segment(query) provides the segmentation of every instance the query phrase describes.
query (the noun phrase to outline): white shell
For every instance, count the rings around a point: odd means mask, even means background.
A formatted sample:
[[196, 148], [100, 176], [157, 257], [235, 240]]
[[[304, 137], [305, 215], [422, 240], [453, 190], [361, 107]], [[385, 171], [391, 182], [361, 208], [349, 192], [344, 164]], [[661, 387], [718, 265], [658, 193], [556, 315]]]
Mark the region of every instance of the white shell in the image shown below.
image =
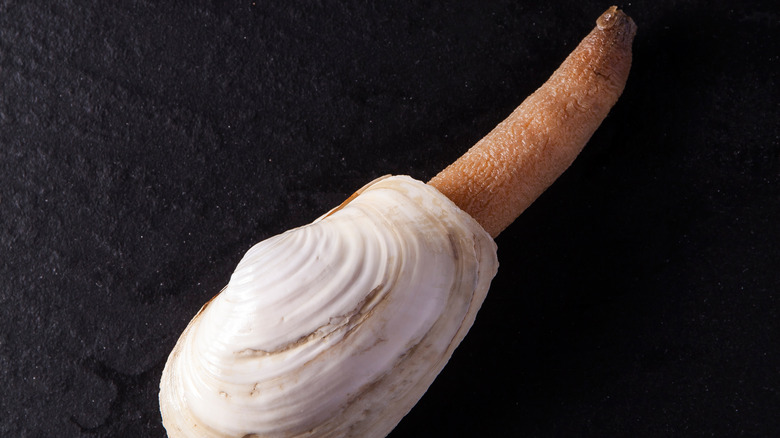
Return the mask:
[[239, 264], [226, 288], [197, 314], [182, 335], [168, 359], [161, 381], [160, 401], [164, 424], [170, 437], [290, 437], [294, 436], [381, 437], [387, 435], [425, 392], [471, 326], [498, 266], [494, 241], [477, 222], [432, 187], [408, 177], [397, 176], [377, 180], [363, 188], [357, 197], [307, 226], [294, 229], [261, 242], [249, 250]]

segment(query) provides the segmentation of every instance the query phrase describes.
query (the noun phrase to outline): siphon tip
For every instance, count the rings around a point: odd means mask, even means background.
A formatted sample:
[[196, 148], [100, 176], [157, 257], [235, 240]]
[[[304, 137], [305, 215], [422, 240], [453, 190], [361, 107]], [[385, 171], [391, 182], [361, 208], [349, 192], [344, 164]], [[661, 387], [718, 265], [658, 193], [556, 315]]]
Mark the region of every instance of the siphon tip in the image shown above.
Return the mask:
[[614, 29], [623, 34], [628, 35], [631, 40], [636, 32], [637, 27], [632, 19], [616, 6], [611, 6], [596, 20], [597, 28], [602, 31], [610, 29]]

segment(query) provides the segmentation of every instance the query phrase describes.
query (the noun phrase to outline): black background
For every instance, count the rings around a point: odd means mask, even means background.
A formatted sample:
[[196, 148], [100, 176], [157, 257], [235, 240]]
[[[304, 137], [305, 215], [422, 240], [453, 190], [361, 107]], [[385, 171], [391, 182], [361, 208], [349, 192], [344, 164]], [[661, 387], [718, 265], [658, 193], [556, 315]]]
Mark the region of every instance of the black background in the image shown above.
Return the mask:
[[[164, 361], [182, 329], [202, 304], [221, 289], [244, 252], [257, 241], [316, 218], [374, 177], [393, 172], [427, 180], [491, 129], [547, 78], [610, 4], [596, 1], [510, 1], [492, 2], [78, 2], [0, 1], [0, 408], [1, 436], [163, 436], [156, 396]], [[424, 398], [390, 436], [780, 436], [780, 353], [778, 331], [780, 168], [778, 12], [771, 2], [665, 0], [621, 4], [638, 25], [632, 72], [624, 95], [571, 169], [497, 240], [501, 267], [472, 331]]]

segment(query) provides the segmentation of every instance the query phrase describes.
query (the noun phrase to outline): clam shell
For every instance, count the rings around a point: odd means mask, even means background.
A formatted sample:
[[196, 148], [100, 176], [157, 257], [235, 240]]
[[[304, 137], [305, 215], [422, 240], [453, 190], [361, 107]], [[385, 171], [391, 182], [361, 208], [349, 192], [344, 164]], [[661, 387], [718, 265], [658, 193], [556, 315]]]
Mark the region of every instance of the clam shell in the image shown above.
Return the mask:
[[161, 381], [160, 401], [164, 424], [170, 437], [289, 437], [293, 436], [380, 437], [387, 435], [425, 392], [472, 324], [498, 266], [495, 243], [476, 221], [431, 187], [407, 176], [381, 178], [362, 188], [357, 197], [313, 222], [258, 243], [245, 254], [224, 290], [201, 309], [182, 334], [168, 360]]

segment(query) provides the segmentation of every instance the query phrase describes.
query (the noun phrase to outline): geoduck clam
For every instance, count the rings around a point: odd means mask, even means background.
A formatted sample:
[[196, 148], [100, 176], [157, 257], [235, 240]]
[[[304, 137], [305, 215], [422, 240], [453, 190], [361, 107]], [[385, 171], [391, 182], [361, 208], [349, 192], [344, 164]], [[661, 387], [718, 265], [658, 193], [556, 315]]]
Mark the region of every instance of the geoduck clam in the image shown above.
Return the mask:
[[160, 402], [164, 424], [170, 437], [382, 437], [389, 433], [426, 391], [471, 326], [498, 267], [494, 239], [569, 166], [622, 93], [631, 64], [631, 46], [636, 26], [624, 13], [612, 6], [548, 81], [475, 146], [426, 184], [406, 176], [383, 177], [366, 185], [343, 204], [308, 225], [271, 237], [250, 249], [238, 265], [227, 286], [198, 312], [181, 336], [168, 359], [161, 379]]

